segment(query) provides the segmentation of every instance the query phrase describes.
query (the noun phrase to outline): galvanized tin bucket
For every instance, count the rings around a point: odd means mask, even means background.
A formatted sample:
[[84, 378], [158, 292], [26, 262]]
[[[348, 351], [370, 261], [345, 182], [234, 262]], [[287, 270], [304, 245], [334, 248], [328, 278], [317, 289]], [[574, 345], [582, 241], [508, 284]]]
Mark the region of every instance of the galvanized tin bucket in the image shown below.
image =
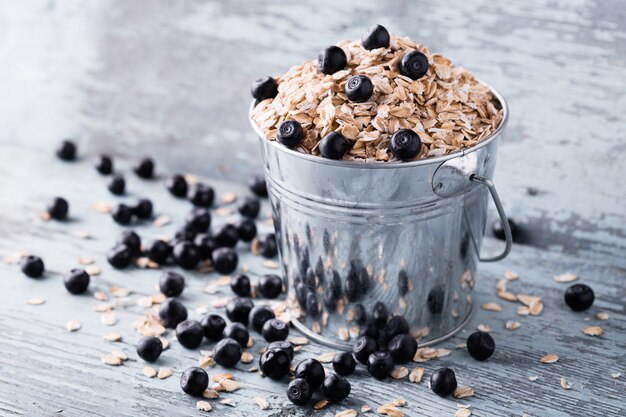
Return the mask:
[[[503, 107], [503, 121], [495, 132], [475, 147], [454, 154], [411, 162], [374, 163], [337, 161], [293, 151], [274, 141], [266, 140], [253, 121], [253, 126], [260, 138], [265, 173], [293, 325], [313, 340], [340, 349], [349, 349], [358, 333], [363, 310], [369, 317], [376, 302], [383, 302], [390, 314], [403, 315], [410, 325], [410, 332], [425, 346], [439, 342], [459, 331], [469, 319], [473, 304], [472, 297], [478, 261], [497, 261], [508, 255], [512, 240], [506, 217], [492, 181], [498, 141], [508, 120], [508, 111], [505, 101], [495, 90], [490, 89]], [[493, 199], [505, 229], [506, 247], [500, 255], [487, 259], [480, 258], [479, 253], [486, 221], [489, 195]]]

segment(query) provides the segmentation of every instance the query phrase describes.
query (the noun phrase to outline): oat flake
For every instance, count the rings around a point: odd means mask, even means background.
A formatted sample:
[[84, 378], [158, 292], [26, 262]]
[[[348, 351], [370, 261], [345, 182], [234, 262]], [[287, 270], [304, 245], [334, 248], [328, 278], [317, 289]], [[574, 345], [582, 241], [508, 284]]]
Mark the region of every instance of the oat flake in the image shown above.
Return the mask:
[[591, 327], [586, 327], [582, 329], [582, 332], [587, 335], [594, 336], [598, 336], [602, 335], [603, 331], [602, 327], [596, 326], [589, 326]]
[[609, 314], [605, 312], [599, 312], [596, 314], [596, 318], [599, 320], [605, 321], [609, 319]]
[[559, 283], [566, 283], [571, 282], [577, 279], [577, 276], [573, 274], [569, 273], [566, 273], [555, 276], [554, 275], [554, 280]]
[[412, 370], [409, 375], [409, 381], [413, 383], [419, 384], [421, 381], [423, 377], [424, 373], [424, 368], [418, 367]]
[[474, 395], [474, 389], [470, 387], [464, 386], [466, 387], [459, 387], [455, 390], [453, 394], [454, 398], [459, 399], [469, 397]]
[[560, 380], [560, 385], [561, 385], [563, 389], [567, 390], [571, 389], [571, 385], [568, 382], [565, 377], [561, 377]]
[[78, 320], [69, 320], [65, 325], [66, 329], [70, 332], [74, 332], [80, 329], [82, 325], [81, 324]]
[[266, 398], [261, 396], [257, 396], [256, 398], [255, 396], [255, 401], [259, 406], [261, 410], [267, 410], [270, 406]]
[[171, 376], [172, 375], [172, 371], [168, 368], [160, 368], [158, 372], [157, 377], [160, 379], [165, 379]]
[[499, 304], [492, 302], [484, 304], [481, 307], [483, 310], [495, 312], [500, 312], [502, 311], [502, 307]]
[[40, 297], [34, 297], [36, 298], [32, 298], [26, 301], [26, 304], [31, 305], [41, 305], [45, 303], [46, 301], [46, 300]]
[[459, 408], [456, 412], [454, 416], [457, 417], [467, 417], [471, 416], [472, 413], [470, 409], [468, 408]]
[[340, 412], [335, 413], [335, 417], [357, 417], [358, 413], [357, 411], [352, 409], [348, 409]]
[[198, 410], [208, 412], [212, 410], [212, 407], [209, 402], [200, 400], [202, 401], [197, 401], [196, 406], [196, 407]]
[[540, 359], [540, 362], [545, 364], [549, 364], [557, 362], [559, 359], [559, 357], [557, 355], [553, 354], [547, 354]]
[[395, 368], [394, 368], [390, 375], [391, 375], [391, 377], [397, 380], [397, 379], [401, 379], [409, 375], [409, 370], [405, 367], [397, 367]]
[[326, 399], [322, 399], [314, 404], [313, 408], [316, 410], [320, 410], [326, 407], [329, 403], [330, 402]]
[[143, 375], [144, 375], [149, 378], [154, 378], [156, 375], [157, 377], [157, 370], [153, 367], [149, 366], [145, 366], [142, 371]]
[[505, 328], [508, 330], [514, 330], [518, 329], [521, 325], [520, 322], [514, 321], [510, 321], [510, 320], [505, 323]]

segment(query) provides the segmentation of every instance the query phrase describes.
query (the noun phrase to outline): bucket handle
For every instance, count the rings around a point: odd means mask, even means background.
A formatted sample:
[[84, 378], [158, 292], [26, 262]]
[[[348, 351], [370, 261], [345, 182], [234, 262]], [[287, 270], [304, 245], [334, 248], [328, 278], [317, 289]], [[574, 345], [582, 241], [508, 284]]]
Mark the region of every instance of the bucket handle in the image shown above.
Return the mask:
[[[487, 187], [497, 210], [500, 220], [502, 224], [505, 236], [506, 244], [504, 251], [498, 255], [488, 258], [479, 257], [480, 262], [495, 262], [504, 259], [510, 252], [512, 245], [512, 233], [503, 207], [495, 186], [491, 180], [472, 174], [470, 177], [470, 181], [479, 183]], [[475, 247], [478, 248], [478, 247], [472, 235], [472, 239]]]

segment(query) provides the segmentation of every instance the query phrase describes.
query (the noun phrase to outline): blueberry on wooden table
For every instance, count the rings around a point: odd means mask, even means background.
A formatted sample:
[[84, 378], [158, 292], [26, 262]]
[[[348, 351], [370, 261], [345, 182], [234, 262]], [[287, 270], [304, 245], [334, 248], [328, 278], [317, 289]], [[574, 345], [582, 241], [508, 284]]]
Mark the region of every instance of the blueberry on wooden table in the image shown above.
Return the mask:
[[412, 80], [416, 80], [424, 76], [427, 72], [429, 67], [428, 58], [422, 53], [418, 51], [412, 51], [405, 54], [402, 59], [400, 64], [400, 68], [401, 74], [412, 79]]
[[242, 348], [247, 346], [249, 338], [249, 332], [247, 328], [243, 324], [238, 322], [234, 322], [226, 326], [223, 332], [223, 338], [229, 338], [234, 340], [242, 346]]
[[42, 276], [44, 271], [44, 262], [40, 257], [32, 255], [28, 255], [21, 260], [20, 265], [22, 272], [27, 276], [31, 278], [38, 278]]
[[250, 242], [256, 237], [257, 233], [257, 229], [253, 219], [243, 218], [236, 225], [238, 236], [240, 241], [246, 242]]
[[476, 331], [469, 336], [466, 343], [466, 347], [469, 354], [475, 359], [480, 361], [484, 361], [493, 355], [495, 348], [495, 342], [493, 338], [489, 333], [478, 331]]
[[251, 93], [254, 99], [258, 101], [262, 101], [268, 99], [274, 98], [278, 93], [278, 83], [273, 77], [268, 76], [255, 80], [251, 85]]
[[71, 293], [76, 295], [84, 293], [87, 289], [89, 285], [90, 281], [90, 276], [85, 270], [81, 269], [72, 269], [64, 278], [64, 284], [67, 290]]
[[159, 316], [163, 323], [166, 328], [174, 328], [181, 322], [187, 319], [188, 315], [187, 309], [181, 302], [176, 299], [172, 298], [167, 298], [161, 305], [159, 311]]
[[146, 336], [141, 338], [137, 344], [136, 350], [139, 357], [148, 362], [155, 362], [160, 356], [163, 350], [163, 345], [161, 341], [158, 337], [152, 336]]
[[395, 315], [390, 318], [385, 327], [385, 329], [390, 339], [399, 334], [409, 334], [409, 325], [406, 319], [403, 316]]
[[204, 333], [203, 329], [201, 325], [198, 321], [194, 320], [185, 320], [179, 323], [178, 323], [175, 329], [176, 338], [182, 346], [188, 349], [194, 349], [199, 347], [204, 337]]
[[226, 314], [229, 320], [233, 322], [238, 322], [243, 324], [247, 326], [249, 322], [250, 311], [254, 308], [254, 304], [252, 300], [248, 298], [241, 297], [237, 297], [229, 301], [226, 307]]
[[335, 355], [333, 359], [332, 364], [334, 370], [338, 375], [345, 376], [351, 375], [354, 371], [356, 366], [356, 362], [352, 353], [348, 352], [340, 352]]
[[319, 148], [321, 156], [325, 158], [337, 160], [342, 158], [349, 149], [350, 145], [346, 138], [338, 132], [331, 132], [322, 139], [319, 143]]
[[259, 250], [260, 254], [266, 258], [270, 258], [275, 257], [278, 253], [278, 248], [276, 240], [276, 237], [274, 233], [269, 233], [265, 235], [258, 238], [258, 242]]
[[358, 336], [360, 337], [362, 336], [366, 336], [370, 337], [375, 340], [378, 340], [381, 330], [380, 326], [377, 326], [373, 321], [369, 321], [369, 322], [359, 328], [359, 332]]
[[451, 395], [457, 388], [457, 383], [454, 371], [449, 368], [439, 368], [431, 375], [430, 382], [430, 386], [432, 391], [439, 396], [444, 397]]
[[181, 389], [186, 393], [193, 396], [201, 396], [203, 392], [207, 389], [209, 381], [208, 375], [204, 369], [197, 367], [192, 367], [185, 370], [181, 376], [180, 383]]
[[[498, 219], [493, 222], [492, 226], [492, 230], [496, 238], [502, 240], [506, 240], [506, 238], [503, 225], [500, 219]], [[518, 234], [519, 229], [517, 223], [510, 219], [507, 219], [511, 232], [514, 241]]]
[[180, 241], [174, 246], [173, 251], [173, 255], [176, 262], [180, 267], [187, 270], [191, 270], [196, 267], [200, 260], [200, 256], [196, 245], [189, 241]]
[[368, 101], [371, 97], [373, 93], [374, 87], [371, 81], [367, 76], [363, 75], [354, 75], [349, 78], [346, 82], [345, 87], [345, 91], [346, 95], [350, 101], [357, 103], [362, 103]]
[[421, 149], [421, 141], [417, 133], [410, 129], [400, 129], [393, 134], [390, 144], [390, 150], [395, 157], [401, 160], [405, 161], [414, 159], [419, 153]]
[[166, 261], [169, 254], [170, 249], [168, 243], [162, 240], [157, 239], [151, 242], [145, 250], [145, 254], [151, 261], [155, 262], [160, 265], [163, 265]]
[[268, 345], [266, 350], [282, 350], [286, 352], [291, 360], [293, 360], [295, 352], [294, 347], [292, 343], [288, 341], [274, 341], [276, 342], [272, 342]]
[[294, 120], [285, 120], [278, 125], [277, 132], [277, 139], [280, 143], [289, 148], [293, 148], [301, 143], [304, 137], [304, 131], [300, 123]]
[[229, 338], [225, 338], [221, 340], [214, 346], [212, 351], [215, 362], [223, 367], [230, 368], [235, 366], [241, 358], [242, 354], [242, 347], [236, 340]]
[[566, 304], [573, 310], [578, 312], [586, 310], [591, 307], [594, 301], [595, 297], [593, 290], [588, 286], [584, 284], [574, 284], [567, 288], [565, 292], [564, 297]]
[[186, 180], [184, 176], [180, 174], [176, 174], [166, 180], [166, 187], [169, 192], [174, 196], [178, 198], [182, 198], [186, 197], [188, 190], [188, 185]]
[[239, 233], [236, 226], [233, 224], [224, 224], [214, 233], [214, 237], [219, 248], [220, 247], [235, 247], [238, 241], [239, 237]]
[[119, 224], [124, 225], [128, 225], [132, 221], [133, 215], [133, 209], [127, 205], [123, 203], [119, 203], [112, 209], [111, 215], [114, 221]]
[[145, 179], [149, 179], [153, 177], [154, 173], [154, 163], [152, 159], [148, 157], [145, 157], [137, 162], [133, 169], [136, 174], [141, 178]]
[[252, 192], [259, 197], [263, 198], [267, 198], [268, 195], [266, 183], [265, 179], [263, 175], [256, 175], [252, 177], [249, 183], [249, 187]]
[[299, 406], [303, 406], [311, 399], [313, 394], [313, 390], [310, 385], [305, 379], [301, 378], [296, 378], [289, 383], [287, 390], [287, 396], [290, 401], [294, 404]]
[[323, 384], [325, 376], [325, 372], [323, 367], [320, 362], [315, 359], [306, 359], [299, 363], [295, 370], [295, 377], [304, 379], [310, 384], [312, 389], [317, 389]]
[[393, 359], [391, 355], [388, 351], [377, 351], [369, 355], [367, 362], [367, 369], [370, 374], [375, 378], [381, 380], [385, 379], [394, 368], [394, 363]]
[[347, 64], [347, 57], [345, 53], [342, 48], [333, 45], [326, 48], [321, 51], [318, 56], [318, 68], [322, 73], [327, 74], [332, 74], [339, 71], [344, 69]]
[[183, 291], [185, 287], [185, 278], [180, 274], [176, 272], [172, 271], [168, 271], [163, 273], [160, 279], [159, 284], [160, 292], [167, 297], [176, 297], [180, 295]]
[[290, 369], [291, 361], [288, 354], [282, 350], [266, 350], [259, 359], [259, 367], [263, 374], [274, 380], [280, 379], [287, 375]]
[[140, 255], [141, 251], [141, 239], [139, 235], [135, 231], [131, 230], [124, 230], [120, 235], [117, 240], [116, 244], [123, 244], [127, 246], [131, 251], [134, 256]]
[[393, 359], [395, 364], [403, 364], [408, 362], [413, 359], [418, 347], [416, 340], [408, 334], [400, 334], [392, 337], [388, 344], [388, 349]]
[[278, 276], [274, 274], [267, 274], [260, 277], [258, 282], [257, 290], [261, 296], [270, 299], [274, 299], [278, 297], [282, 292], [282, 288], [283, 284], [282, 279]]
[[140, 200], [132, 207], [133, 211], [133, 214], [138, 218], [143, 220], [150, 219], [153, 213], [153, 205], [151, 200], [145, 198]]
[[201, 183], [190, 185], [187, 196], [190, 202], [196, 206], [203, 207], [209, 207], [213, 204], [214, 198], [214, 192], [213, 188], [205, 184]]
[[77, 148], [74, 142], [70, 140], [63, 140], [60, 145], [56, 150], [56, 154], [59, 159], [66, 161], [71, 161], [75, 160], [76, 156], [76, 152]]
[[243, 297], [249, 297], [251, 293], [251, 287], [250, 280], [247, 275], [243, 274], [238, 274], [231, 277], [230, 282], [230, 286], [233, 292], [237, 295]]
[[323, 388], [323, 392], [327, 399], [334, 402], [338, 402], [343, 400], [349, 396], [351, 390], [351, 386], [348, 380], [342, 377], [335, 374], [329, 374], [324, 380], [322, 388]]
[[117, 269], [121, 269], [125, 268], [131, 264], [133, 257], [132, 252], [128, 246], [124, 244], [118, 244], [107, 252], [107, 260], [111, 266]]
[[223, 332], [226, 326], [226, 322], [222, 316], [215, 314], [210, 314], [202, 317], [200, 323], [203, 328], [204, 334], [208, 339], [213, 341], [217, 341], [222, 339]]
[[193, 241], [197, 248], [201, 260], [208, 260], [212, 258], [212, 254], [215, 249], [217, 245], [214, 238], [208, 234], [204, 233], [196, 235]]
[[185, 218], [185, 227], [198, 233], [206, 233], [211, 225], [211, 216], [209, 212], [206, 208], [202, 207], [196, 207], [190, 211]]
[[232, 272], [236, 269], [238, 262], [238, 257], [236, 252], [232, 248], [226, 247], [222, 247], [214, 250], [212, 254], [213, 266], [216, 271], [222, 274], [228, 274]]
[[50, 203], [47, 207], [47, 212], [52, 219], [59, 220], [64, 220], [67, 218], [69, 210], [69, 204], [64, 198], [60, 197], [55, 197]]
[[386, 28], [381, 25], [377, 25], [370, 26], [367, 30], [362, 36], [361, 39], [362, 45], [364, 49], [371, 50], [379, 48], [388, 48], [390, 44], [390, 35]]
[[275, 314], [271, 307], [267, 305], [260, 305], [253, 307], [249, 314], [249, 325], [257, 332], [261, 333], [264, 325], [267, 321], [275, 318]]
[[355, 358], [360, 362], [364, 364], [367, 364], [369, 356], [373, 353], [378, 350], [378, 346], [376, 340], [369, 336], [360, 336], [355, 342], [353, 346], [353, 353]]
[[111, 193], [115, 195], [122, 195], [125, 193], [125, 189], [126, 185], [124, 177], [120, 175], [116, 175], [112, 176], [108, 183], [108, 188]]
[[266, 321], [262, 329], [262, 334], [266, 341], [269, 342], [282, 341], [286, 340], [289, 334], [289, 329], [288, 325], [284, 321], [277, 319], [271, 319]]
[[245, 217], [252, 218], [256, 218], [260, 211], [260, 201], [258, 197], [252, 196], [245, 196], [240, 202], [238, 206], [238, 210], [241, 215]]
[[114, 168], [113, 160], [110, 156], [106, 155], [100, 155], [96, 161], [95, 167], [98, 172], [103, 175], [109, 175], [113, 173], [113, 166]]

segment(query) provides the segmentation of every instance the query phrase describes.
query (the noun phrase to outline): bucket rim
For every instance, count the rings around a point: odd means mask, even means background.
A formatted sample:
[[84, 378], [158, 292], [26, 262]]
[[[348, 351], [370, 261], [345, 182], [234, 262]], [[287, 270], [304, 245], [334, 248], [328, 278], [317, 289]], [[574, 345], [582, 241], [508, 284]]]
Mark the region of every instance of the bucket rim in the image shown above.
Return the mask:
[[268, 140], [264, 134], [251, 117], [252, 112], [255, 106], [254, 99], [252, 102], [249, 109], [248, 119], [253, 129], [261, 141], [266, 142], [269, 146], [273, 146], [276, 150], [285, 154], [315, 163], [340, 167], [360, 168], [369, 169], [387, 169], [408, 168], [435, 164], [461, 157], [485, 147], [498, 138], [508, 123], [509, 113], [508, 104], [502, 95], [494, 88], [485, 82], [478, 80], [479, 83], [487, 87], [500, 104], [503, 112], [502, 120], [497, 129], [475, 146], [468, 148], [449, 154], [432, 158], [427, 158], [409, 162], [397, 161], [388, 162], [380, 161], [333, 160], [292, 150], [274, 140]]

